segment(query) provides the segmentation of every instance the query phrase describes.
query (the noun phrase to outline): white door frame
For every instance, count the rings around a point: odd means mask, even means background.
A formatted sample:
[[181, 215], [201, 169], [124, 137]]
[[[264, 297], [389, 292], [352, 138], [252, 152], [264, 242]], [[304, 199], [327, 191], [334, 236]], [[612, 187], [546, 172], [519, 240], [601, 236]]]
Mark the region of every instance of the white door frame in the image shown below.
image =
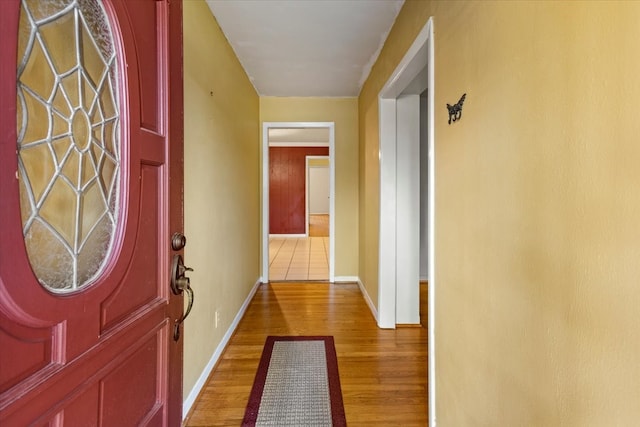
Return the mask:
[[397, 191], [396, 182], [396, 165], [397, 99], [423, 69], [427, 67], [427, 75], [428, 168], [428, 317], [429, 425], [436, 426], [435, 401], [435, 290], [435, 168], [434, 95], [434, 59], [433, 18], [430, 18], [417, 37], [382, 89], [379, 94], [380, 176], [380, 217], [378, 315], [378, 325], [382, 328], [396, 328], [396, 230], [397, 223], [396, 200]]
[[310, 206], [310, 168], [315, 167], [324, 168], [328, 168], [331, 166], [310, 166], [310, 160], [321, 159], [326, 159], [330, 162], [330, 156], [307, 155], [305, 161], [305, 233], [308, 238], [309, 234], [309, 228]]
[[262, 161], [261, 165], [262, 173], [262, 244], [261, 282], [265, 283], [269, 281], [269, 138], [268, 136], [270, 128], [329, 128], [329, 156], [330, 192], [329, 251], [329, 281], [334, 283], [335, 277], [335, 122], [263, 122], [262, 135]]

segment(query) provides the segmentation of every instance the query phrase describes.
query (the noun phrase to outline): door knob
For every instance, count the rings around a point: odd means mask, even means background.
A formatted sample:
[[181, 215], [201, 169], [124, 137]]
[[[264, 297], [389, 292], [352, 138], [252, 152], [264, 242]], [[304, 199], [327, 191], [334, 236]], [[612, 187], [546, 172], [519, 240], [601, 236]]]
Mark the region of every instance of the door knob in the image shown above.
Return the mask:
[[173, 257], [171, 272], [171, 284], [170, 284], [172, 292], [176, 295], [182, 294], [186, 292], [188, 299], [188, 303], [187, 308], [181, 317], [174, 322], [174, 340], [178, 341], [180, 337], [180, 326], [189, 315], [193, 305], [194, 299], [194, 293], [190, 286], [190, 278], [184, 275], [188, 271], [193, 271], [193, 269], [185, 266], [181, 255], [177, 254]]
[[174, 251], [178, 251], [184, 248], [186, 244], [186, 237], [181, 233], [177, 232], [173, 234], [171, 241], [171, 246]]

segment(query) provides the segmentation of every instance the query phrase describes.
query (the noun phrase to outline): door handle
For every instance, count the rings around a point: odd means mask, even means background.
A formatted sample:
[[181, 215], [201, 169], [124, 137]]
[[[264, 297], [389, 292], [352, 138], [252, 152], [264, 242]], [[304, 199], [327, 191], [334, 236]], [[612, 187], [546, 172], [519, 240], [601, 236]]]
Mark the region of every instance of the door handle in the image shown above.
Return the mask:
[[180, 318], [175, 321], [174, 326], [174, 336], [173, 334], [174, 341], [178, 341], [180, 337], [180, 326], [189, 315], [193, 305], [194, 299], [194, 293], [190, 286], [190, 279], [184, 274], [188, 271], [193, 271], [193, 269], [185, 266], [181, 254], [176, 254], [173, 258], [171, 270], [171, 290], [176, 295], [182, 294], [186, 292], [188, 299], [187, 309]]
[[186, 244], [186, 237], [181, 233], [177, 232], [173, 234], [171, 241], [171, 246], [174, 251], [178, 251], [184, 248]]

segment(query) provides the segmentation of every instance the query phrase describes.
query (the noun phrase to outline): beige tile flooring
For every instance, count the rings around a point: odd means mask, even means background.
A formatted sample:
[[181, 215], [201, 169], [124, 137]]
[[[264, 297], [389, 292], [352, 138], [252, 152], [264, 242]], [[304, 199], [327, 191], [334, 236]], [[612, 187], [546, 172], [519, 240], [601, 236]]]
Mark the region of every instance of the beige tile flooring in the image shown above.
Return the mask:
[[292, 280], [329, 280], [329, 275], [328, 257], [329, 247], [329, 237], [285, 238], [271, 237], [269, 241], [269, 278], [271, 281]]

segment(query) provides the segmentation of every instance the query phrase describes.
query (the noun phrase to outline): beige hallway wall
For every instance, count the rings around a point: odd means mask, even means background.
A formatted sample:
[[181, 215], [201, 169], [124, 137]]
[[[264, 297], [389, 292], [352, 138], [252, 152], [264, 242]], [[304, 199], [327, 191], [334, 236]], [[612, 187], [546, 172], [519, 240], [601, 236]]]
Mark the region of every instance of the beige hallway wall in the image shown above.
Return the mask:
[[[184, 342], [184, 394], [186, 398], [204, 369], [260, 274], [260, 252], [259, 104], [256, 92], [204, 1], [186, 1], [184, 7], [185, 185], [184, 203], [187, 244], [185, 251], [185, 263], [196, 270], [190, 274], [195, 296], [195, 303], [190, 317], [186, 320]], [[215, 311], [220, 311], [220, 321], [216, 329], [215, 322]]]
[[335, 240], [335, 276], [358, 276], [358, 114], [357, 98], [314, 98], [260, 97], [260, 122], [335, 122], [335, 169], [336, 173], [335, 218], [336, 233]]
[[[563, 426], [636, 425], [640, 390], [640, 333], [638, 311], [640, 304], [640, 226], [640, 167], [640, 127], [636, 105], [640, 92], [640, 2], [594, 2], [406, 1], [376, 65], [359, 98], [360, 126], [360, 269], [368, 291], [377, 296], [378, 132], [377, 94], [426, 21], [433, 15], [435, 32], [436, 286], [436, 392], [438, 426], [492, 426], [496, 425]], [[466, 92], [462, 120], [448, 126], [445, 104], [455, 102]]]

